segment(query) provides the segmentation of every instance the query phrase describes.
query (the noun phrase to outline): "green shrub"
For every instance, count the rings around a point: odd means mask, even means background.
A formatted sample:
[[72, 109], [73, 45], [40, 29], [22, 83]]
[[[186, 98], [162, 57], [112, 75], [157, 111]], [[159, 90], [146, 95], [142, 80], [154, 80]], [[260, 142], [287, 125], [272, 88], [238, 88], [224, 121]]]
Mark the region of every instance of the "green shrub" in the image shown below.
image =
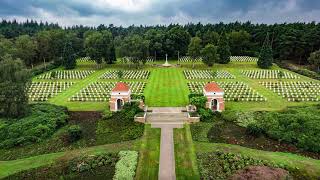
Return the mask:
[[69, 161], [69, 168], [71, 172], [83, 172], [87, 171], [92, 170], [100, 166], [114, 166], [118, 159], [116, 154], [114, 153], [99, 153], [101, 154], [93, 155], [85, 155], [79, 156], [74, 158]]
[[200, 123], [195, 123], [190, 125], [191, 132], [192, 138], [195, 141], [205, 142], [209, 142], [208, 137], [208, 133], [211, 128], [213, 125], [213, 123], [199, 122]]
[[298, 147], [308, 151], [316, 152], [320, 152], [320, 111], [318, 106], [311, 106], [307, 107], [291, 107], [284, 111], [280, 112], [264, 112], [255, 114], [257, 120], [254, 126], [250, 125], [250, 131], [262, 131], [268, 136], [274, 139], [288, 143], [294, 144]]
[[199, 111], [198, 112], [200, 116], [200, 121], [206, 122], [214, 120], [213, 119], [213, 114], [215, 114], [211, 111], [213, 110], [201, 108], [197, 110]]
[[195, 106], [199, 109], [201, 108], [205, 108], [206, 102], [207, 102], [207, 98], [204, 96], [198, 96], [190, 98], [190, 104], [194, 105]]
[[63, 107], [50, 104], [32, 104], [31, 107], [31, 113], [29, 116], [19, 119], [8, 119], [4, 122], [0, 128], [0, 148], [10, 148], [16, 146], [21, 146], [41, 141], [49, 137], [55, 133], [58, 129], [66, 124], [68, 118], [67, 109]]
[[78, 140], [82, 137], [82, 130], [80, 126], [78, 125], [73, 125], [69, 126], [69, 127], [67, 131], [68, 131], [69, 138], [71, 142], [74, 142]]
[[119, 154], [119, 160], [116, 164], [116, 171], [113, 179], [116, 180], [130, 180], [134, 179], [137, 165], [138, 157], [138, 152], [134, 151], [120, 151]]
[[[112, 116], [105, 118], [101, 121], [98, 122], [97, 129], [96, 128], [97, 143], [99, 144], [114, 143], [124, 141], [132, 140], [138, 138], [142, 136], [144, 131], [144, 124], [140, 123], [134, 121], [134, 116], [142, 111], [139, 107], [137, 103], [128, 103], [124, 105], [124, 109], [120, 111], [116, 112], [113, 113]], [[109, 138], [104, 138], [107, 137]]]
[[244, 156], [240, 154], [227, 153], [219, 151], [215, 151], [217, 152], [202, 153], [198, 153], [197, 156], [198, 163], [201, 176], [201, 179], [227, 179], [237, 171], [249, 166], [265, 166], [278, 168], [282, 168], [288, 170], [292, 172], [293, 170], [281, 164], [275, 164], [271, 162], [263, 160], [255, 159], [248, 156]]
[[257, 124], [253, 123], [247, 125], [246, 133], [253, 136], [258, 137], [262, 135], [264, 133], [262, 128], [260, 128]]

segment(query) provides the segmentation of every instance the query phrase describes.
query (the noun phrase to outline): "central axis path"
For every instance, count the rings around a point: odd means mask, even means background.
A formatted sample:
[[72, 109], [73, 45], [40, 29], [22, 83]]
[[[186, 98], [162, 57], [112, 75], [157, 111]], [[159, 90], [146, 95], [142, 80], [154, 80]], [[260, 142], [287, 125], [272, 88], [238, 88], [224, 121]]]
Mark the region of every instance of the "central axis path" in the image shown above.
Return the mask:
[[173, 132], [173, 128], [183, 128], [183, 122], [186, 118], [186, 114], [181, 112], [181, 108], [152, 108], [153, 112], [147, 116], [147, 121], [151, 123], [153, 128], [161, 128], [161, 133], [160, 152], [159, 169], [159, 173], [158, 180], [176, 180], [175, 167], [174, 147]]

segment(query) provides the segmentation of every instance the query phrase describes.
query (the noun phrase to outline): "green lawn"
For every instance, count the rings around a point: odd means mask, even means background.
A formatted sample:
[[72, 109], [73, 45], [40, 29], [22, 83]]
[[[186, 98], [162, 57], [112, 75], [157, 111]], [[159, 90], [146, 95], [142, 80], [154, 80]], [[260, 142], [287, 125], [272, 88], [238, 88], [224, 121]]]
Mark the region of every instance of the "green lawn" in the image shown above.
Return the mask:
[[149, 179], [152, 180], [157, 180], [158, 178], [159, 161], [160, 153], [160, 138], [161, 130], [159, 129], [153, 129], [152, 130], [151, 125], [146, 125], [145, 128], [145, 132], [143, 137], [141, 141], [141, 144], [139, 154], [139, 160], [137, 169], [136, 174], [136, 179], [139, 180]]
[[168, 106], [166, 107], [175, 106], [185, 106], [188, 102], [188, 97], [189, 91], [187, 87], [186, 81], [180, 68], [158, 68], [152, 70], [147, 86], [144, 93], [146, 98], [146, 104], [151, 107], [155, 107]]
[[190, 127], [187, 123], [184, 127], [185, 128], [178, 129], [174, 129], [174, 146], [175, 152], [176, 174], [176, 178], [179, 179], [183, 180], [188, 179], [192, 180], [195, 179], [200, 179], [196, 158], [194, 146], [192, 140], [190, 129]]

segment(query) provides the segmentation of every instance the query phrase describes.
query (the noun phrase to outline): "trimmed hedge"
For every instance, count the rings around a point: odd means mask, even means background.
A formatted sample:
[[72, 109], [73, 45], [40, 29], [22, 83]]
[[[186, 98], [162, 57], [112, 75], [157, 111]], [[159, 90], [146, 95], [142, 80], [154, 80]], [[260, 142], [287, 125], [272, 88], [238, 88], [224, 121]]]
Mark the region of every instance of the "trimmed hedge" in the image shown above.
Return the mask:
[[119, 154], [119, 158], [120, 158], [116, 165], [116, 169], [115, 174], [113, 179], [116, 180], [133, 180], [135, 176], [136, 167], [137, 167], [138, 156], [138, 152], [134, 151], [120, 151]]

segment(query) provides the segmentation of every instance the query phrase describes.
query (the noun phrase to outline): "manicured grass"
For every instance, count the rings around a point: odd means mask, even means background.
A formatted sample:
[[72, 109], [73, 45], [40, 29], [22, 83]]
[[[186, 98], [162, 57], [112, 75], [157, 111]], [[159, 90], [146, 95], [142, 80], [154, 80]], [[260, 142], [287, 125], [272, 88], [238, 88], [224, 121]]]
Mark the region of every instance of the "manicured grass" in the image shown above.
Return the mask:
[[224, 144], [216, 143], [194, 142], [196, 152], [202, 153], [205, 152], [222, 151], [227, 153], [228, 152], [237, 154], [241, 154], [247, 156], [257, 159], [265, 160], [273, 162], [277, 164], [282, 164], [292, 168], [299, 168], [299, 170], [310, 177], [315, 179], [319, 177], [320, 171], [320, 161], [313, 159], [293, 154], [288, 153], [276, 152], [271, 152], [247, 148], [236, 145]]
[[9, 161], [0, 161], [0, 179], [19, 172], [30, 169], [35, 168], [36, 168], [48, 165], [55, 163], [59, 163], [59, 158], [66, 159], [71, 158], [77, 155], [82, 154], [92, 154], [104, 152], [117, 152], [121, 150], [138, 150], [136, 149], [135, 148], [135, 141], [127, 141], [129, 142], [118, 143], [92, 147], [78, 150], [68, 151], [56, 153], [45, 154], [22, 159], [20, 159]]
[[176, 178], [179, 179], [193, 179], [200, 179], [199, 171], [198, 170], [196, 156], [190, 130], [190, 126], [187, 124], [183, 126], [185, 127], [184, 128], [178, 129], [174, 129], [174, 147], [175, 151], [176, 173]]
[[153, 180], [157, 180], [158, 178], [159, 163], [160, 151], [160, 138], [161, 130], [159, 129], [155, 129], [151, 128], [151, 125], [145, 125], [145, 132], [143, 137], [141, 140], [141, 144], [139, 154], [139, 160], [135, 179], [140, 180], [148, 179]]
[[151, 70], [150, 78], [145, 90], [146, 104], [151, 107], [160, 107], [165, 106], [169, 107], [176, 106], [185, 106], [188, 102], [188, 97], [189, 91], [187, 87], [186, 81], [184, 78], [181, 68], [159, 68]]

